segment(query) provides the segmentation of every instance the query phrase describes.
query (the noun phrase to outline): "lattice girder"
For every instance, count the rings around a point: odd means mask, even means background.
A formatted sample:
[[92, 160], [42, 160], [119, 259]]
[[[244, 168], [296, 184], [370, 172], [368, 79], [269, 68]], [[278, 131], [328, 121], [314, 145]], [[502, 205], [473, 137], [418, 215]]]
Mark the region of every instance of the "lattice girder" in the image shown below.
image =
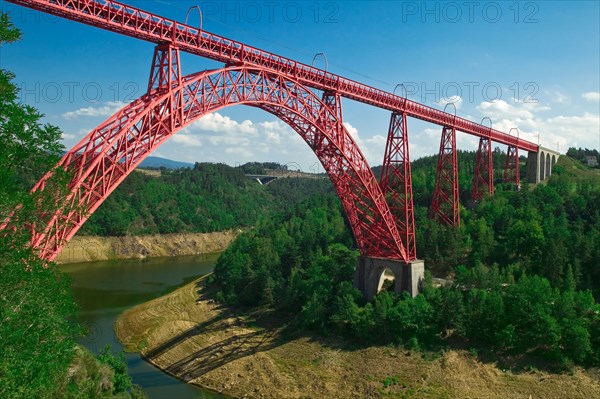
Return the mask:
[[503, 181], [506, 183], [514, 183], [518, 189], [520, 186], [520, 163], [519, 159], [518, 148], [514, 146], [509, 146], [507, 150], [507, 154], [506, 158], [505, 167], [503, 175]]
[[458, 183], [458, 170], [456, 140], [456, 131], [454, 127], [444, 126], [442, 129], [442, 134], [436, 172], [436, 178], [432, 206], [432, 217], [437, 219], [448, 225], [455, 226], [460, 226], [460, 220], [459, 196]]
[[[339, 98], [335, 99], [336, 108], [326, 104], [307, 88], [273, 71], [238, 66], [203, 72], [182, 78], [182, 84], [165, 93], [155, 90], [128, 105], [95, 129], [63, 157], [58, 166], [73, 173], [69, 195], [64, 204], [47, 222], [46, 227], [34, 233], [32, 243], [46, 259], [54, 259], [62, 247], [74, 234], [103, 201], [142, 160], [177, 131], [205, 115], [231, 105], [242, 104], [256, 106], [274, 114], [290, 125], [311, 147], [323, 165], [341, 198], [361, 253], [366, 256], [407, 259], [406, 253], [383, 194], [364, 156], [346, 129], [337, 113]], [[51, 176], [51, 172], [37, 184], [35, 189], [43, 189], [45, 181]]]
[[474, 201], [478, 201], [487, 195], [492, 196], [494, 192], [492, 146], [490, 138], [480, 138], [475, 169], [472, 192], [471, 196]]
[[391, 116], [380, 182], [380, 186], [386, 197], [408, 256], [409, 260], [416, 260], [416, 245], [412, 188], [412, 181], [409, 150], [407, 118], [405, 113], [398, 113], [394, 112]]

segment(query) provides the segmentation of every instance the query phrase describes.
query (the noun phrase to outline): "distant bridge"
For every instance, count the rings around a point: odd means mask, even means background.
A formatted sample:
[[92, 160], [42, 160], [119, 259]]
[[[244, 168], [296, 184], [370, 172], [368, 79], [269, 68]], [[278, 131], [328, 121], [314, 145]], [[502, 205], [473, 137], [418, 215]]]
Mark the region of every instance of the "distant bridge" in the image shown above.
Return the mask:
[[[520, 186], [519, 150], [528, 152], [528, 177], [536, 183], [549, 175], [558, 154], [523, 139], [413, 101], [284, 57], [113, 1], [103, 0], [6, 0], [14, 3], [121, 34], [156, 43], [146, 95], [129, 104], [92, 131], [63, 157], [58, 166], [73, 173], [66, 202], [53, 214], [42, 216], [33, 233], [32, 244], [44, 258], [53, 259], [103, 201], [143, 159], [175, 133], [207, 114], [228, 106], [240, 104], [257, 107], [275, 115], [292, 127], [305, 141], [318, 157], [339, 195], [361, 255], [357, 271], [356, 283], [368, 297], [372, 297], [386, 267], [396, 275], [396, 290], [417, 293], [424, 266], [417, 258], [416, 249], [407, 118], [412, 117], [441, 126], [441, 139], [431, 216], [450, 225], [460, 225], [456, 131], [462, 131], [480, 138], [471, 197], [476, 201], [494, 193], [492, 142], [508, 146], [503, 180]], [[391, 116], [381, 178], [378, 182], [360, 149], [343, 124], [341, 98], [350, 99], [391, 111]], [[224, 68], [204, 71], [185, 76], [181, 73], [179, 52], [182, 51], [222, 62]], [[33, 189], [42, 191], [53, 174], [51, 170]]]
[[262, 185], [266, 185], [279, 178], [277, 176], [265, 175], [258, 175], [246, 174], [245, 176], [251, 179], [256, 181], [260, 184]]

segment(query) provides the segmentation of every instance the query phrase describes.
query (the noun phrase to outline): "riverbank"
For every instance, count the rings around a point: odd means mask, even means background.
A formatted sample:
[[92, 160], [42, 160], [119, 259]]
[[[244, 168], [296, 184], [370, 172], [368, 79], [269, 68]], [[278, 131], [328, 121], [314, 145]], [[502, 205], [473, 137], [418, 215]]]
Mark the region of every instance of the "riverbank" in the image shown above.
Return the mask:
[[[86, 328], [87, 333], [79, 342], [93, 353], [98, 353], [109, 344], [114, 353], [120, 352], [124, 348], [114, 335], [114, 324], [123, 311], [171, 292], [213, 271], [218, 254], [204, 254], [195, 256], [150, 258], [143, 261], [135, 260], [103, 261], [64, 265], [60, 267], [70, 278], [74, 295], [79, 305], [78, 318], [79, 323]], [[219, 396], [212, 395], [198, 387], [177, 380], [145, 361], [136, 353], [126, 353], [124, 358], [127, 364], [128, 373], [134, 383], [140, 386], [150, 399], [174, 398], [181, 399], [223, 399]]]
[[448, 351], [436, 359], [424, 359], [422, 354], [392, 347], [351, 348], [339, 343], [312, 336], [286, 337], [274, 320], [257, 322], [248, 315], [235, 314], [215, 303], [206, 293], [205, 278], [201, 278], [165, 296], [135, 307], [122, 314], [115, 324], [116, 335], [128, 350], [139, 352], [151, 363], [184, 381], [235, 397], [260, 398], [304, 398], [308, 397], [347, 398], [353, 397], [370, 398], [381, 397], [447, 399], [451, 398], [528, 399], [571, 399], [600, 397], [600, 378], [597, 373], [576, 369], [572, 375], [531, 372], [518, 374], [500, 370], [492, 364], [484, 364], [464, 351]]
[[237, 230], [230, 230], [221, 232], [203, 233], [189, 233], [158, 235], [113, 237], [85, 236], [74, 236], [59, 255], [56, 261], [63, 264], [106, 260], [127, 259], [139, 259], [160, 257], [184, 256], [220, 252], [224, 251], [241, 231]]

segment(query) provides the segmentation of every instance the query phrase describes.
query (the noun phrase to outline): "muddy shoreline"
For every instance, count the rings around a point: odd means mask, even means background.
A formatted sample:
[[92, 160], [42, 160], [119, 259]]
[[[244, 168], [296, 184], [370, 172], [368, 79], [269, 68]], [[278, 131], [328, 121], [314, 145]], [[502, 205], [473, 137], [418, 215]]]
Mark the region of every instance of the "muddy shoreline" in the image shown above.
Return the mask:
[[574, 370], [572, 375], [539, 372], [515, 373], [497, 368], [494, 364], [483, 363], [465, 351], [446, 351], [432, 359], [420, 353], [389, 346], [355, 348], [338, 340], [305, 335], [294, 337], [286, 336], [276, 322], [262, 323], [252, 315], [235, 313], [216, 304], [206, 292], [205, 278], [201, 278], [167, 295], [128, 310], [117, 319], [115, 330], [118, 338], [128, 350], [138, 352], [151, 363], [179, 379], [228, 396], [240, 398], [369, 398], [390, 397], [394, 398], [529, 399], [572, 399], [600, 397], [600, 378], [597, 371]]

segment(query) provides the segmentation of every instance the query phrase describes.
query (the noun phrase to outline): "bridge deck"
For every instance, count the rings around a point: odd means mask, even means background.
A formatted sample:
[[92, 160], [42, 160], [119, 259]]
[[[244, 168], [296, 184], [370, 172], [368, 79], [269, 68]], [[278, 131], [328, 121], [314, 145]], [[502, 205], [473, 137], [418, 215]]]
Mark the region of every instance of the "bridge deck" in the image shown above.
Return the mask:
[[485, 126], [387, 92], [269, 52], [171, 20], [144, 11], [115, 1], [99, 0], [6, 0], [10, 2], [129, 36], [155, 43], [172, 43], [183, 51], [229, 64], [241, 63], [274, 70], [287, 74], [306, 86], [326, 91], [335, 91], [344, 97], [392, 111], [403, 112], [410, 116], [443, 126], [454, 126], [457, 130], [480, 137], [488, 137], [495, 142], [513, 146], [532, 152], [538, 152], [538, 145]]

